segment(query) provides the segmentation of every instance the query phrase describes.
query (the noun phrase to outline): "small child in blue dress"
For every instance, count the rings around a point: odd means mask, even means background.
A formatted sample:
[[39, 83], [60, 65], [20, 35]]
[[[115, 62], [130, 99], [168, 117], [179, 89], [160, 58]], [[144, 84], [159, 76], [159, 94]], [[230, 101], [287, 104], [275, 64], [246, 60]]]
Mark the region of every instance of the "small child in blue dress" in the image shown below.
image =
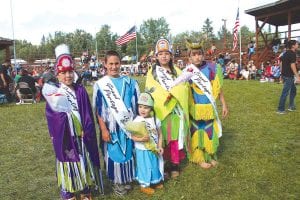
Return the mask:
[[[135, 141], [136, 161], [136, 179], [139, 183], [141, 187], [141, 192], [150, 195], [154, 194], [155, 189], [162, 189], [163, 187], [163, 162], [162, 153], [163, 155], [162, 141], [161, 124], [160, 120], [156, 118], [153, 108], [154, 102], [152, 96], [148, 93], [141, 93], [138, 100], [138, 115], [133, 122], [145, 122], [147, 134], [143, 136], [132, 135], [132, 139]], [[153, 116], [151, 115], [153, 111]]]

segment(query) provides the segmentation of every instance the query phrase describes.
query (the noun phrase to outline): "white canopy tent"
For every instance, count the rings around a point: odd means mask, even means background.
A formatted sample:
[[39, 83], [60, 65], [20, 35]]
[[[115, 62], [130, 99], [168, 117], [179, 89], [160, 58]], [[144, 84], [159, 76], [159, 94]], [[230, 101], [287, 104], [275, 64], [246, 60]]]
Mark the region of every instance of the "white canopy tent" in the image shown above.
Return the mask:
[[16, 59], [11, 59], [11, 64], [15, 65], [16, 64], [27, 64], [27, 61], [26, 61], [22, 59], [18, 59], [14, 60]]

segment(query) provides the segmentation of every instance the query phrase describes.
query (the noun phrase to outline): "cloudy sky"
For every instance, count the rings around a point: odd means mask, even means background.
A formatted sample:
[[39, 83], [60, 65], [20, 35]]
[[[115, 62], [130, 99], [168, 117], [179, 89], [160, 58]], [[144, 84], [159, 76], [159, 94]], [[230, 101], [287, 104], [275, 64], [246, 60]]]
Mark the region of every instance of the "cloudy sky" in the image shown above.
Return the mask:
[[[12, 23], [12, 17], [13, 15], [14, 33], [15, 38], [20, 40], [24, 39], [35, 44], [39, 44], [43, 35], [48, 36], [49, 32], [53, 35], [55, 31], [73, 32], [77, 29], [82, 29], [94, 35], [100, 29], [102, 25], [107, 24], [111, 27], [111, 31], [120, 35], [124, 34], [129, 28], [135, 24], [139, 27], [145, 21], [151, 18], [156, 19], [164, 17], [169, 25], [172, 35], [187, 31], [200, 31], [206, 18], [212, 20], [215, 33], [219, 30], [224, 23], [221, 19], [227, 19], [227, 30], [232, 30], [237, 13], [238, 3], [240, 8], [240, 26], [247, 25], [253, 32], [255, 25], [254, 17], [245, 14], [245, 10], [260, 6], [268, 3], [275, 2], [275, 0], [239, 0], [221, 0], [172, 0], [168, 1], [156, 0], [151, 0], [147, 1], [141, 0], [80, 0], [1, 0], [0, 22], [0, 37], [13, 38]], [[12, 8], [9, 4], [12, 3]]]

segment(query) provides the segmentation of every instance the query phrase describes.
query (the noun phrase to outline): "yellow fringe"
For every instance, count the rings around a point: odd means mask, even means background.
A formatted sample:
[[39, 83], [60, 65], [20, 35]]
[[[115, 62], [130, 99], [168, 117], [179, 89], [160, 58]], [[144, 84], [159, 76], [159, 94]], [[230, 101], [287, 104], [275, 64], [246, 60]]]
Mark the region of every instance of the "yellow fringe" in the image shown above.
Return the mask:
[[197, 131], [195, 131], [191, 139], [191, 148], [192, 154], [191, 152], [190, 162], [195, 163], [199, 163], [197, 164], [204, 162], [205, 158], [204, 160], [204, 155], [203, 151], [199, 149], [199, 132]]
[[215, 153], [213, 149], [212, 141], [208, 138], [207, 134], [204, 134], [204, 144], [205, 150], [208, 154], [212, 154]]
[[218, 77], [217, 76], [215, 80], [211, 82], [212, 84], [212, 92], [215, 99], [217, 99], [219, 95], [221, 89], [221, 85], [220, 81]]
[[205, 161], [204, 156], [204, 154], [202, 150], [198, 149], [194, 150], [191, 154], [190, 158], [190, 162], [199, 164]]
[[213, 126], [214, 132], [218, 134], [218, 136], [220, 131], [218, 125], [218, 124], [216, 120], [214, 120]]
[[195, 104], [195, 105], [190, 112], [192, 116], [195, 120], [208, 120], [213, 119], [215, 118], [214, 113], [213, 106], [210, 104]]
[[195, 131], [191, 139], [191, 149], [192, 153], [196, 148], [197, 150], [199, 143], [198, 141], [200, 141], [198, 139], [199, 135], [198, 131]]
[[[195, 131], [191, 139], [191, 149], [192, 153], [191, 154], [190, 161], [194, 163], [200, 163], [205, 161], [204, 157], [204, 153], [203, 150], [199, 149], [202, 147], [199, 147], [199, 132], [197, 131]], [[205, 150], [204, 151], [211, 155], [215, 153], [216, 153], [216, 149], [213, 148], [213, 141], [209, 139], [207, 134], [203, 134], [204, 146]], [[213, 124], [214, 128], [217, 128], [217, 124], [215, 123]]]

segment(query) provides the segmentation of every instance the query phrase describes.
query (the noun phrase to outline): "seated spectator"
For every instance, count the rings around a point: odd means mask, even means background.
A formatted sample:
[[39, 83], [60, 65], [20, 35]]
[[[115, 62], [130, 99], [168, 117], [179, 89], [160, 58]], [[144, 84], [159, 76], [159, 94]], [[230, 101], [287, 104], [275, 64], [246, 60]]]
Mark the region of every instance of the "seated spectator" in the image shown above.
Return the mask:
[[238, 75], [238, 65], [235, 61], [234, 58], [229, 64], [228, 62], [229, 68], [228, 66], [227, 72], [229, 79], [231, 79], [236, 80]]
[[279, 62], [274, 61], [272, 66], [271, 68], [272, 76], [276, 81], [280, 81], [281, 72], [280, 71], [280, 67], [278, 63]]
[[240, 76], [239, 80], [244, 80], [242, 79], [249, 80], [249, 77], [250, 73], [247, 67], [248, 66], [244, 66], [244, 67], [240, 72], [241, 78]]
[[211, 47], [207, 52], [207, 54], [211, 56], [212, 55], [214, 54], [217, 48], [216, 47], [214, 43], [213, 42]]
[[224, 58], [224, 64], [226, 65], [230, 62], [231, 58], [231, 55], [227, 52], [226, 51]]
[[[32, 94], [33, 96], [33, 98], [34, 100], [37, 93], [37, 91], [35, 83], [35, 79], [31, 76], [29, 74], [27, 70], [23, 69], [21, 71], [21, 76], [18, 81], [17, 83], [16, 90], [16, 94], [18, 98], [21, 101], [17, 104], [23, 103], [21, 102], [22, 96], [20, 95], [25, 94]], [[29, 87], [28, 89], [26, 88], [20, 88], [18, 84], [22, 82], [27, 83]]]
[[263, 62], [262, 62], [260, 66], [261, 67], [257, 69], [257, 76], [261, 77], [260, 78], [260, 82], [266, 82], [265, 79], [264, 75], [265, 69]]
[[93, 68], [91, 70], [91, 80], [93, 81], [97, 81], [98, 79], [98, 73], [97, 69]]
[[272, 78], [272, 67], [269, 61], [267, 61], [264, 73], [265, 78], [267, 81]]
[[21, 77], [21, 70], [18, 70], [16, 75], [14, 79], [14, 82], [17, 83], [18, 82], [20, 77]]
[[252, 60], [251, 59], [248, 63], [247, 67], [250, 73], [250, 79], [256, 79], [257, 71], [257, 69], [255, 65], [254, 66], [254, 61]]
[[211, 50], [212, 53], [214, 54], [216, 52], [217, 48], [214, 43], [212, 43]]

